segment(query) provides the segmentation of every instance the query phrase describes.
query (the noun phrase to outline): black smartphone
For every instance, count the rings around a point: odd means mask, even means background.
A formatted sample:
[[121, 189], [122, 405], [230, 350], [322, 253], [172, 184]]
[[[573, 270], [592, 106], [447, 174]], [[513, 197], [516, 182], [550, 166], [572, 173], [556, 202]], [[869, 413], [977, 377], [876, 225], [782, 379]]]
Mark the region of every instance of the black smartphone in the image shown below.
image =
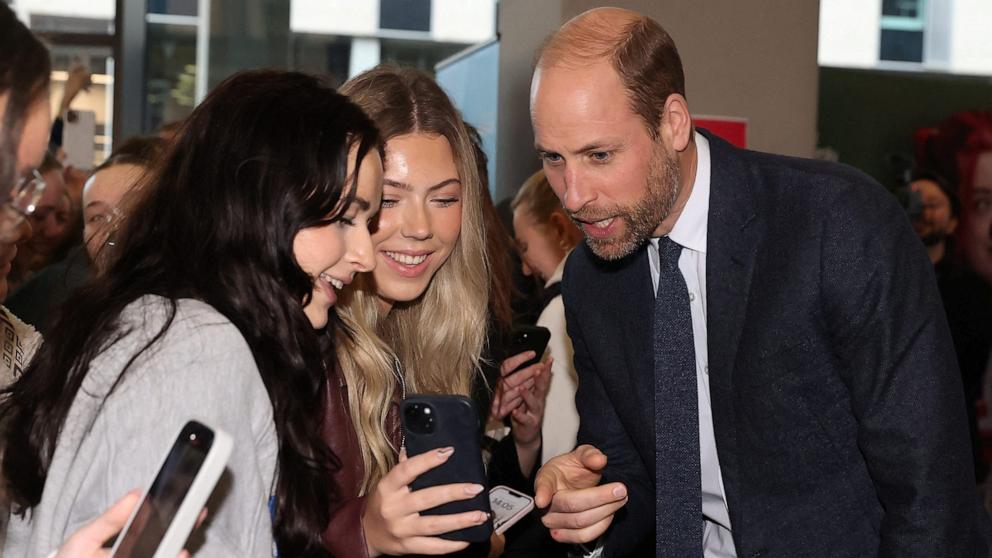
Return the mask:
[[540, 362], [550, 340], [550, 330], [541, 326], [519, 326], [512, 332], [509, 346], [506, 356], [509, 357], [531, 350], [535, 352], [536, 356], [517, 367], [513, 372], [515, 372]]
[[[403, 401], [402, 416], [406, 450], [409, 457], [449, 446], [454, 448], [454, 452], [445, 463], [419, 476], [410, 486], [414, 490], [454, 483], [473, 483], [488, 487], [485, 469], [482, 461], [480, 417], [471, 400], [465, 396], [445, 395], [411, 395]], [[492, 515], [488, 491], [484, 490], [471, 499], [452, 502], [421, 512], [427, 515], [441, 515], [480, 510]], [[443, 534], [439, 537], [451, 540], [478, 542], [488, 540], [493, 528], [491, 519], [480, 525]]]

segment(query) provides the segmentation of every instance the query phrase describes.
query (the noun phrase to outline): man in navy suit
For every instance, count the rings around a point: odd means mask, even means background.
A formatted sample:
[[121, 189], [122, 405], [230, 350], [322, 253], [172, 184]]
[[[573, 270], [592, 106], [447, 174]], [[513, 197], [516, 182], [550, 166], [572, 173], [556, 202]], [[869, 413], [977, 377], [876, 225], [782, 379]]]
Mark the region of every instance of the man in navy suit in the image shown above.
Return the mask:
[[581, 14], [558, 31], [543, 49], [532, 81], [531, 110], [537, 145], [549, 181], [587, 240], [567, 261], [562, 291], [579, 380], [576, 402], [581, 420], [578, 449], [548, 462], [536, 476], [537, 505], [548, 509], [543, 520], [558, 541], [583, 543], [591, 555], [693, 557], [988, 557], [984, 536], [988, 519], [977, 505], [959, 372], [931, 267], [901, 208], [876, 182], [846, 166], [739, 150], [692, 126], [678, 53], [669, 35], [653, 20], [626, 10], [600, 9]]

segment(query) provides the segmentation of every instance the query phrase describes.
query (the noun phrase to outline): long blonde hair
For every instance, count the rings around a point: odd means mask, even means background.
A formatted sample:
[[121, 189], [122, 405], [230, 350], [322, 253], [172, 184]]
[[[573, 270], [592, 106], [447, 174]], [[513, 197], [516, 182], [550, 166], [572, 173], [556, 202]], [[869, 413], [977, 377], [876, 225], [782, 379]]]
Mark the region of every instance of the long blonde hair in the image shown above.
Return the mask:
[[336, 306], [338, 313], [350, 331], [340, 336], [337, 355], [348, 387], [349, 412], [356, 431], [365, 469], [362, 494], [375, 485], [396, 463], [397, 448], [392, 446], [385, 424], [392, 398], [398, 387], [393, 360], [399, 361], [409, 393], [452, 394], [469, 395], [474, 374], [479, 374], [479, 363], [486, 337], [489, 272], [482, 207], [483, 185], [478, 173], [473, 145], [460, 115], [441, 88], [428, 75], [416, 70], [379, 66], [348, 81], [341, 89], [373, 119], [385, 140], [414, 132], [445, 137], [451, 146], [462, 186], [461, 234], [447, 261], [437, 272], [423, 295], [410, 303], [395, 305], [387, 316], [381, 316], [373, 282], [369, 274], [357, 280]]

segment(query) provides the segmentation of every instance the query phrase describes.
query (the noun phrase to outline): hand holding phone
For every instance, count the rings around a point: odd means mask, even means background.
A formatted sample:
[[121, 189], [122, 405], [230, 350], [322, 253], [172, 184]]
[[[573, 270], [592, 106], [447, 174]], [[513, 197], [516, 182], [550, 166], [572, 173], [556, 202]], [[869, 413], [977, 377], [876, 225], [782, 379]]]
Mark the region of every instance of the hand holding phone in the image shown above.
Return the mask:
[[533, 351], [535, 356], [517, 365], [510, 373], [517, 372], [541, 361], [550, 340], [550, 330], [541, 326], [518, 326], [511, 334], [509, 346], [506, 354], [512, 356], [529, 351]]
[[489, 495], [491, 506], [493, 513], [494, 532], [498, 534], [504, 533], [534, 508], [534, 500], [530, 496], [506, 486], [500, 485], [491, 489]]
[[468, 547], [468, 542], [449, 540], [439, 537], [444, 533], [489, 523], [489, 516], [478, 510], [443, 516], [421, 515], [424, 511], [440, 504], [467, 499], [484, 492], [484, 486], [470, 483], [459, 483], [415, 491], [410, 486], [419, 476], [442, 465], [452, 458], [454, 448], [448, 447], [434, 450], [409, 458], [401, 451], [400, 461], [388, 474], [379, 481], [368, 497], [362, 522], [368, 553], [372, 555], [433, 555], [450, 554]]
[[[418, 490], [444, 486], [453, 483], [470, 483], [485, 487], [487, 482], [480, 444], [481, 432], [479, 415], [470, 399], [464, 396], [444, 395], [430, 396], [416, 395], [407, 398], [403, 403], [402, 418], [407, 453], [411, 457], [441, 448], [450, 447], [454, 453], [443, 464], [420, 475], [411, 484], [411, 489]], [[481, 491], [470, 499], [448, 502], [423, 511], [423, 515], [447, 515], [470, 511], [481, 511], [488, 516], [491, 512], [487, 496]], [[480, 525], [442, 534], [443, 538], [473, 542], [488, 540], [492, 525], [488, 521]]]
[[192, 419], [183, 426], [141, 502], [134, 510], [110, 553], [111, 558], [173, 558], [180, 553], [217, 482], [223, 472], [233, 447], [233, 442], [230, 436], [220, 430], [210, 428]]
[[[101, 515], [72, 534], [54, 554], [54, 558], [104, 558], [107, 554], [105, 547], [107, 541], [118, 535], [141, 500], [141, 493], [138, 489], [128, 493], [109, 508]], [[179, 553], [178, 558], [189, 558], [189, 553], [185, 549]]]

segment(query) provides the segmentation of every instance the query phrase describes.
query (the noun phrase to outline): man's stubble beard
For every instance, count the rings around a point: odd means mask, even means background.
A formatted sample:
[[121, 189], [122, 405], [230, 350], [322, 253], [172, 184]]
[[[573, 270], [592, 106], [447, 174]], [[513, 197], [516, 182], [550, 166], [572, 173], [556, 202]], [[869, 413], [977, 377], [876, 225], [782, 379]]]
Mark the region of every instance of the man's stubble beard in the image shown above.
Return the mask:
[[[631, 206], [612, 208], [608, 213], [598, 209], [596, 213], [614, 214], [625, 223], [624, 231], [620, 237], [611, 239], [598, 239], [586, 236], [586, 240], [591, 250], [600, 258], [611, 261], [621, 259], [633, 253], [649, 239], [660, 224], [670, 215], [678, 196], [681, 173], [676, 155], [667, 152], [659, 140], [655, 145], [649, 165], [645, 195]], [[588, 222], [596, 220], [594, 216], [584, 214], [580, 212], [574, 215]]]

